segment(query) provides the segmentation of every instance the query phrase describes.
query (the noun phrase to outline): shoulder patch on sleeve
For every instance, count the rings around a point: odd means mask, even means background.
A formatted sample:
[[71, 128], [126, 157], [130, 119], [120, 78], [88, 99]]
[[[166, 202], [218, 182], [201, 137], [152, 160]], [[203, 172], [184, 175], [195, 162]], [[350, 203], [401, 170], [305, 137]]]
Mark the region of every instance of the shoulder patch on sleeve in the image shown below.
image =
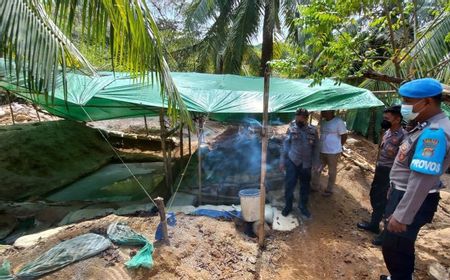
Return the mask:
[[410, 169], [417, 172], [424, 174], [433, 175], [441, 175], [443, 171], [442, 165], [446, 154], [446, 150], [447, 146], [445, 134], [442, 128], [435, 129], [431, 127], [424, 129], [418, 140], [414, 155], [410, 165]]

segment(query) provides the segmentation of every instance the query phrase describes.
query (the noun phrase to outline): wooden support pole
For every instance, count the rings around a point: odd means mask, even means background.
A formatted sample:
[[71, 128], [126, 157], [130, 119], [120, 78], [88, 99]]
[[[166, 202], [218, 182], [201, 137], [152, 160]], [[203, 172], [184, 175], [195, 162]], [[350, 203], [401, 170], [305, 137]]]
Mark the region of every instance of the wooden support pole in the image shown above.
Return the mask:
[[149, 134], [148, 126], [147, 121], [146, 115], [144, 113], [144, 121], [146, 132], [147, 137]]
[[189, 156], [193, 155], [192, 154], [192, 150], [191, 141], [191, 131], [192, 130], [188, 129], [188, 140]]
[[198, 202], [201, 206], [202, 200], [202, 164], [201, 151], [201, 147], [203, 136], [203, 121], [204, 121], [201, 117], [198, 122], [198, 145], [197, 149], [198, 159], [198, 185], [199, 193]]
[[159, 213], [162, 227], [163, 233], [163, 239], [166, 244], [170, 244], [169, 240], [167, 224], [166, 214], [165, 210], [164, 199], [160, 197], [158, 197], [154, 199], [154, 200], [157, 206]]
[[10, 110], [10, 114], [12, 119], [12, 124], [14, 125], [15, 123], [13, 111], [12, 105], [11, 96], [10, 97], [11, 94], [9, 90], [6, 90], [7, 94], [5, 95], [7, 96]]
[[184, 157], [183, 156], [184, 143], [183, 142], [183, 132], [184, 124], [181, 124], [180, 129], [180, 148], [179, 146], [180, 152], [180, 158]]
[[33, 104], [33, 106], [36, 112], [38, 119], [39, 122], [41, 122], [41, 120], [38, 110], [37, 106]]
[[160, 122], [160, 126], [161, 134], [160, 132], [161, 142], [161, 147], [163, 155], [164, 166], [165, 176], [165, 180], [166, 186], [167, 188], [171, 188], [169, 180], [169, 166], [167, 153], [166, 144], [166, 130], [164, 118], [164, 111], [165, 110], [161, 109], [159, 118]]
[[260, 204], [259, 235], [258, 233], [259, 240], [259, 244], [260, 248], [263, 248], [265, 244], [265, 232], [264, 228], [265, 222], [265, 203], [266, 191], [265, 187], [266, 171], [267, 148], [268, 146], [268, 134], [267, 136], [268, 128], [268, 113], [269, 93], [270, 75], [270, 71], [269, 66], [266, 66], [264, 77], [264, 84], [263, 107], [263, 127], [261, 131], [262, 135], [261, 169], [260, 186]]

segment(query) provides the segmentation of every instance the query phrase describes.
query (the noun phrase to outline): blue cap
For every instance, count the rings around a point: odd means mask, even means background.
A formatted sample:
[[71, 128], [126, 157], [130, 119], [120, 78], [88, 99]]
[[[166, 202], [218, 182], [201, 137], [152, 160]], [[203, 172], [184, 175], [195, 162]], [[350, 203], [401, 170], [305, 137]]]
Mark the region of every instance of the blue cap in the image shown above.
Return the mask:
[[439, 81], [431, 78], [423, 78], [419, 79], [413, 80], [402, 85], [399, 89], [399, 93], [402, 97], [415, 98], [419, 99], [422, 98], [432, 97], [441, 94], [443, 90], [443, 88]]

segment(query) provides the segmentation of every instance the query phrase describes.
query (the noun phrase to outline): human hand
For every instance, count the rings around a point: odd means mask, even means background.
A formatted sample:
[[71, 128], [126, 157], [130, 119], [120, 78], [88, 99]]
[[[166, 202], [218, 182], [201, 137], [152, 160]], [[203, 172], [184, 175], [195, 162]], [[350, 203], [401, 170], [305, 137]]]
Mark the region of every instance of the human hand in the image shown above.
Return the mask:
[[285, 170], [285, 165], [282, 163], [280, 163], [279, 166], [279, 170], [282, 172], [286, 171]]
[[399, 233], [404, 232], [407, 230], [407, 225], [405, 224], [403, 224], [398, 221], [391, 215], [388, 220], [388, 225], [387, 227], [388, 231], [395, 233]]

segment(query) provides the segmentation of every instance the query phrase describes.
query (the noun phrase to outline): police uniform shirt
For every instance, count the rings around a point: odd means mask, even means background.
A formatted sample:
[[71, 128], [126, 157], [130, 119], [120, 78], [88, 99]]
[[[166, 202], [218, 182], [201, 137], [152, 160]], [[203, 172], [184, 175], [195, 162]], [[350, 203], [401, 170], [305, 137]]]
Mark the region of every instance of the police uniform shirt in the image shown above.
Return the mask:
[[319, 161], [320, 148], [318, 134], [316, 127], [311, 125], [305, 125], [301, 127], [296, 125], [294, 120], [290, 125], [287, 132], [287, 137], [284, 141], [281, 156], [281, 161], [283, 164], [286, 156], [298, 167], [301, 163], [303, 168], [309, 168], [313, 165], [318, 165]]
[[393, 164], [399, 149], [399, 147], [403, 140], [405, 135], [408, 132], [402, 128], [399, 129], [393, 132], [391, 128], [385, 132], [383, 136], [382, 143], [380, 149], [380, 153], [379, 158], [376, 165], [388, 167], [392, 167]]
[[[430, 191], [435, 191], [439, 189], [441, 185], [440, 180], [440, 175], [430, 175], [414, 171], [410, 169], [411, 163], [415, 154], [418, 140], [425, 128], [419, 125], [406, 136], [400, 147], [391, 171], [390, 176], [391, 181], [396, 189], [404, 190], [405, 193], [393, 214], [394, 218], [401, 223], [408, 225], [412, 223], [417, 212]], [[450, 121], [446, 115], [442, 112], [429, 119], [426, 123], [426, 127], [434, 126], [443, 130], [445, 134], [444, 140], [446, 141], [445, 156], [442, 163], [441, 170], [445, 171], [448, 167], [450, 162], [450, 158], [449, 154], [450, 150]], [[433, 146], [427, 151], [419, 151], [422, 153], [433, 153]], [[433, 168], [433, 166], [428, 167]]]

